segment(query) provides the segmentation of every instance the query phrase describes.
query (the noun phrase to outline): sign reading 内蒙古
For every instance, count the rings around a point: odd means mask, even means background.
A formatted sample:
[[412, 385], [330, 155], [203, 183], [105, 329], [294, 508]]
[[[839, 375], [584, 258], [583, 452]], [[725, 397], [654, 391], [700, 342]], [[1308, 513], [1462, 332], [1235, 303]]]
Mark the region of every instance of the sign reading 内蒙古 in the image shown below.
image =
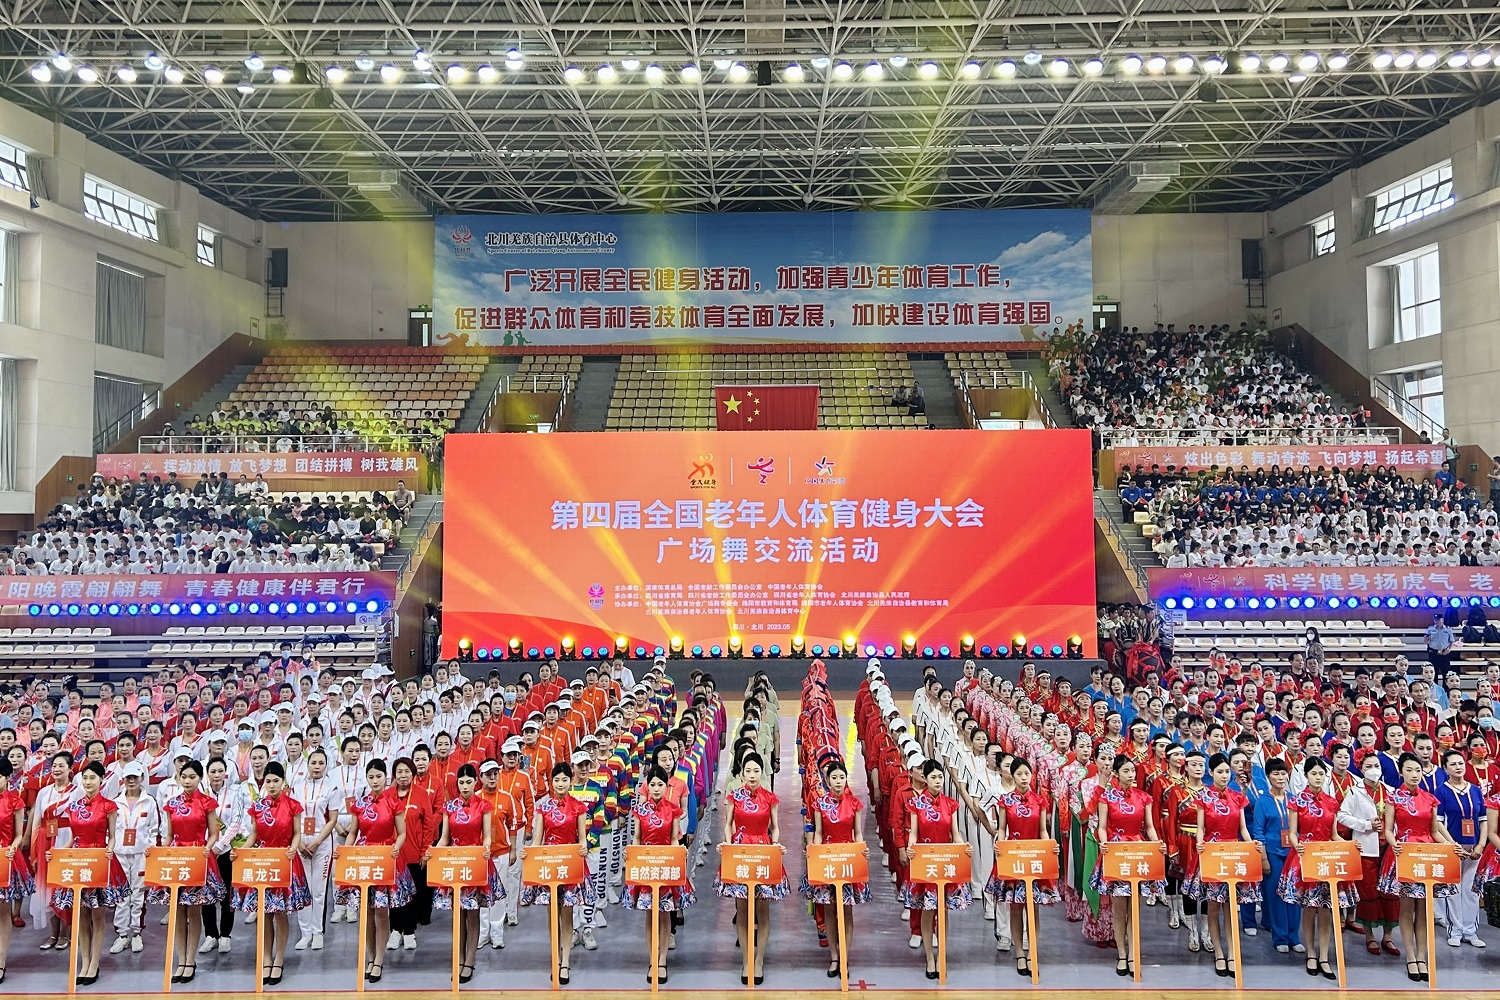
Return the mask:
[[965, 211], [571, 216], [440, 215], [435, 224], [434, 328], [438, 345], [511, 346], [697, 340], [759, 342], [1035, 340], [1090, 316], [1092, 287], [1091, 220], [1087, 210], [969, 210]]

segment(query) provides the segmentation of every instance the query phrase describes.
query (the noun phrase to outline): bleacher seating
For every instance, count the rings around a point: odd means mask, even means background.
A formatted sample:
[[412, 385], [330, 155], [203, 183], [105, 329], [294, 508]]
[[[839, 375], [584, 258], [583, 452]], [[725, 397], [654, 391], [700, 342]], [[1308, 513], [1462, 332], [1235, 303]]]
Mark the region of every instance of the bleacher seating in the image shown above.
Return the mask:
[[836, 429], [891, 427], [917, 428], [928, 426], [925, 415], [910, 415], [889, 404], [894, 387], [914, 381], [910, 363], [904, 354], [880, 352], [856, 353], [740, 353], [687, 352], [668, 355], [627, 355], [623, 358], [606, 419], [606, 430], [702, 430], [715, 428], [713, 387], [718, 384], [817, 384], [819, 388], [819, 427]]
[[[559, 391], [564, 381], [570, 391], [575, 387], [582, 368], [583, 357], [578, 355], [526, 355], [521, 360], [518, 368], [511, 382], [511, 391], [518, 392], [538, 391], [542, 392]], [[535, 389], [530, 383], [534, 380]]]
[[427, 420], [451, 431], [456, 424], [488, 361], [487, 357], [441, 353], [428, 349], [402, 346], [342, 347], [278, 347], [231, 394], [221, 409], [262, 411], [285, 409], [299, 415], [314, 409], [331, 409], [343, 420], [381, 421], [417, 432]]
[[954, 387], [960, 386], [967, 375], [971, 384], [984, 385], [983, 374], [1013, 368], [1007, 353], [998, 351], [965, 351], [945, 353], [945, 359]]

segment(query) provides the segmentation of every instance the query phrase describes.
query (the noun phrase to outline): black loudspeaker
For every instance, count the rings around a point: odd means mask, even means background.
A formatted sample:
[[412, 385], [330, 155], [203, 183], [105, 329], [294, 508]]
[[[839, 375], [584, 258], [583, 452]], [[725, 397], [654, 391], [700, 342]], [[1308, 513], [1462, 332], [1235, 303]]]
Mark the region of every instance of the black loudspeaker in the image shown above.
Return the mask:
[[272, 248], [267, 261], [266, 274], [266, 283], [268, 287], [277, 288], [288, 288], [288, 250], [284, 248]]
[[772, 69], [771, 64], [767, 61], [762, 61], [756, 64], [756, 82], [758, 87], [766, 87], [771, 85], [773, 81]]
[[1242, 280], [1259, 280], [1264, 278], [1264, 271], [1262, 259], [1261, 243], [1260, 239], [1241, 239]]

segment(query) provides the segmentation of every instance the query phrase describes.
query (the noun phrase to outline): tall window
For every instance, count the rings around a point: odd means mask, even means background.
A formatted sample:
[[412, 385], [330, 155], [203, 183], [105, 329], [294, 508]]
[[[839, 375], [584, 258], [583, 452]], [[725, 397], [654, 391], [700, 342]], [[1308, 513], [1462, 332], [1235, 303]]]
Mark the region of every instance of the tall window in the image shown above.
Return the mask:
[[141, 353], [146, 351], [146, 279], [144, 275], [100, 260], [96, 267], [96, 343]]
[[1453, 193], [1451, 162], [1445, 162], [1375, 195], [1374, 233], [1380, 233], [1400, 227], [1450, 207], [1456, 202]]
[[1394, 317], [1395, 341], [1401, 342], [1438, 334], [1441, 330], [1441, 304], [1438, 250], [1433, 248], [1417, 256], [1400, 262], [1392, 266], [1395, 302]]
[[1445, 426], [1442, 364], [1431, 367], [1397, 373], [1388, 377], [1395, 381], [1399, 396], [1407, 401], [1416, 409], [1430, 418], [1433, 424], [1439, 427]]
[[1313, 256], [1317, 257], [1333, 253], [1336, 248], [1335, 218], [1330, 214], [1322, 218], [1315, 220], [1312, 225]]
[[196, 252], [198, 261], [206, 266], [213, 267], [217, 266], [216, 238], [217, 234], [207, 227], [199, 225], [197, 229]]
[[20, 191], [29, 191], [27, 174], [26, 155], [24, 151], [10, 143], [0, 140], [0, 185]]
[[84, 176], [84, 207], [86, 216], [125, 233], [158, 243], [157, 208], [126, 192], [107, 186], [91, 176]]

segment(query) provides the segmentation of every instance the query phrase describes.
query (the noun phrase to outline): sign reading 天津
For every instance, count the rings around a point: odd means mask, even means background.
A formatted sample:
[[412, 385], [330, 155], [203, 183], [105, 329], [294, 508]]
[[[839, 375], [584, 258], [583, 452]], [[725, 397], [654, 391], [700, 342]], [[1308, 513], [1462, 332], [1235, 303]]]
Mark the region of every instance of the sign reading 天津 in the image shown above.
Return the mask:
[[439, 216], [435, 224], [434, 328], [438, 344], [516, 346], [709, 340], [719, 342], [1003, 341], [1039, 339], [1089, 316], [1093, 280], [1088, 210], [971, 211], [574, 216]]

